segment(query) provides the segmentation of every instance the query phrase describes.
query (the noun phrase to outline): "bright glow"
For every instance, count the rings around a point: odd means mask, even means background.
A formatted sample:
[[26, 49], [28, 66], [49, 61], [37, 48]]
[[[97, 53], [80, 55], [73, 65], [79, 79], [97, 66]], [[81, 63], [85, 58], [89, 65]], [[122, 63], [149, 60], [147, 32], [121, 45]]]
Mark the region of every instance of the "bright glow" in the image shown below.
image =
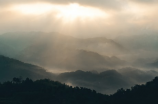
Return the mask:
[[65, 21], [73, 21], [79, 18], [80, 19], [92, 19], [100, 17], [107, 17], [107, 14], [103, 11], [97, 8], [89, 7], [82, 6], [76, 3], [71, 4], [67, 5], [56, 5], [45, 3], [38, 3], [34, 4], [15, 5], [10, 9], [16, 11], [17, 11], [23, 14], [28, 15], [39, 15], [47, 13], [54, 13], [54, 16], [58, 19], [63, 19]]
[[21, 12], [22, 14], [29, 15], [38, 15], [49, 12], [53, 9], [53, 6], [49, 4], [43, 4], [38, 3], [34, 4], [30, 4], [16, 5], [11, 8], [12, 10]]
[[59, 13], [57, 16], [57, 18], [62, 18], [68, 21], [72, 20], [70, 21], [72, 21], [78, 18], [83, 19], [93, 19], [99, 17], [105, 17], [108, 15], [104, 13], [106, 12], [101, 11], [100, 9], [89, 7], [80, 6], [80, 5], [75, 3], [73, 4], [72, 4], [59, 8], [58, 7]]

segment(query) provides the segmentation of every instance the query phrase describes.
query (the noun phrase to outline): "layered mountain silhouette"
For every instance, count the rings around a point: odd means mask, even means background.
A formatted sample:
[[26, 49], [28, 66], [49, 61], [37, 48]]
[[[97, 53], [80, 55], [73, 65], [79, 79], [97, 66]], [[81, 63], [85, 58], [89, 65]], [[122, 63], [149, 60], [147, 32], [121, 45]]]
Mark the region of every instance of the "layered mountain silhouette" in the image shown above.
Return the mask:
[[60, 82], [64, 82], [70, 85], [76, 86], [80, 86], [89, 88], [94, 89], [99, 92], [109, 94], [109, 93], [113, 93], [117, 91], [117, 89], [124, 87], [125, 88], [129, 88], [132, 84], [130, 80], [123, 75], [118, 72], [114, 70], [108, 70], [100, 73], [86, 72], [79, 70], [75, 72], [73, 72], [63, 73], [57, 76], [57, 78]]
[[74, 72], [70, 72], [62, 73], [57, 76], [57, 80], [61, 82], [66, 83], [70, 85], [76, 86], [80, 86], [89, 88], [94, 89], [99, 92], [109, 94], [111, 94], [117, 91], [117, 89], [122, 88], [129, 88], [134, 85], [137, 84], [141, 84], [146, 82], [152, 79], [156, 76], [158, 75], [158, 73], [155, 71], [147, 71], [147, 72], [139, 70], [140, 69], [130, 68], [122, 68], [124, 69], [114, 70], [109, 70], [109, 69], [105, 71], [98, 73], [95, 71], [83, 71], [79, 70]]
[[136, 66], [134, 67], [145, 67], [145, 68], [150, 66], [151, 68], [152, 66], [153, 65], [148, 65], [148, 64], [153, 62], [154, 64], [153, 60], [156, 60], [158, 55], [157, 50], [158, 52], [158, 35], [155, 33], [150, 34], [146, 33], [142, 34], [128, 35], [121, 36], [117, 36], [119, 37], [113, 40], [119, 43], [124, 45], [124, 47], [129, 47], [127, 48], [131, 51], [128, 54], [129, 60], [133, 60], [133, 61]]
[[17, 51], [17, 53], [18, 53], [23, 50], [27, 47], [31, 45], [38, 36], [40, 36], [41, 33], [39, 32], [11, 32], [9, 33], [5, 33], [0, 35], [0, 42], [8, 46], [13, 48], [13, 49]]
[[[121, 51], [121, 52], [125, 52], [126, 50], [123, 46], [116, 42], [112, 40], [100, 37], [96, 38], [82, 39], [71, 37], [73, 36], [62, 35], [58, 33], [50, 33], [36, 32], [20, 33], [17, 32], [13, 33], [8, 33], [1, 35], [0, 36], [0, 41], [16, 50], [16, 55], [12, 55], [14, 59], [15, 58], [21, 60], [25, 62], [33, 63], [50, 69], [77, 70], [91, 70], [96, 69], [100, 70], [106, 67], [117, 67], [125, 65], [126, 62], [113, 55]], [[106, 55], [110, 55], [110, 52], [112, 56], [108, 56]]]
[[[0, 54], [5, 55], [5, 56], [0, 56], [0, 81], [10, 80], [14, 77], [22, 76], [24, 78], [28, 77], [34, 80], [44, 78], [48, 78], [52, 80], [56, 80], [74, 86], [80, 86], [89, 88], [97, 90], [98, 92], [110, 94], [114, 93], [118, 89], [122, 87], [127, 88], [136, 84], [141, 84], [146, 82], [154, 78], [158, 73], [155, 71], [142, 71], [142, 70], [130, 67], [126, 67], [128, 64], [126, 61], [122, 60], [116, 56], [120, 54], [124, 54], [124, 53], [128, 52], [128, 49], [113, 40], [104, 38], [102, 37], [83, 39], [76, 38], [71, 36], [63, 35], [56, 33], [33, 32], [23, 33], [16, 32], [14, 33], [7, 33], [0, 36]], [[148, 66], [157, 67], [157, 60]], [[52, 72], [63, 72], [57, 75]], [[6, 56], [13, 57], [12, 58], [4, 57]], [[142, 61], [143, 66], [145, 61]], [[113, 54], [117, 54], [114, 57]], [[28, 65], [27, 63], [32, 63]], [[125, 66], [126, 68], [121, 68]], [[24, 62], [17, 61], [19, 60]], [[35, 64], [36, 65], [31, 65], [31, 64]]]
[[117, 71], [115, 70], [105, 69], [103, 69], [107, 71], [99, 72], [95, 71], [85, 71], [79, 70], [77, 71], [67, 72], [59, 74], [58, 75], [50, 72], [47, 72], [46, 69], [30, 64], [26, 63], [10, 58], [0, 55], [0, 82], [10, 80], [14, 77], [20, 77], [20, 76], [24, 79], [28, 77], [34, 80], [39, 79], [46, 78], [50, 78], [48, 79], [59, 81], [63, 83], [66, 83], [72, 86], [78, 86], [85, 87], [89, 88], [94, 89], [99, 92], [109, 94], [116, 92], [118, 88], [128, 88], [133, 85], [138, 84], [145, 83], [145, 82], [150, 80], [155, 77], [158, 73], [155, 71], [149, 71], [147, 72], [132, 68], [127, 68], [121, 69]]
[[7, 45], [0, 42], [0, 55], [4, 55], [7, 56], [12, 57], [16, 55], [16, 50], [15, 50], [11, 47]]
[[46, 72], [46, 70], [40, 67], [33, 65], [25, 63], [22, 62], [14, 59], [10, 58], [0, 55], [0, 80], [1, 82], [4, 81], [10, 80], [14, 77], [20, 77], [20, 76], [24, 78], [28, 78], [27, 77], [31, 78], [35, 80], [36, 79], [44, 78], [48, 78], [53, 79], [54, 75], [54, 74]]

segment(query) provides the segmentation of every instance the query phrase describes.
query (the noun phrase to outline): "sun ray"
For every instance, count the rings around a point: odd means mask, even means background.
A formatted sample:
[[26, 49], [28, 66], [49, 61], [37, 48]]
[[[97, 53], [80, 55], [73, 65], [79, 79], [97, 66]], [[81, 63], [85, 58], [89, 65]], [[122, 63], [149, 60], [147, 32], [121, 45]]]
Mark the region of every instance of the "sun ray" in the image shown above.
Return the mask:
[[65, 20], [69, 21], [73, 21], [78, 18], [83, 19], [92, 19], [100, 17], [106, 17], [107, 15], [107, 14], [99, 9], [90, 7], [85, 7], [80, 5], [76, 3], [72, 3], [74, 4], [70, 4], [62, 8], [58, 8], [59, 12], [57, 16], [57, 18], [63, 18]]
[[89, 19], [93, 19], [101, 17], [106, 18], [104, 17], [108, 17], [108, 14], [101, 10], [97, 8], [91, 7], [83, 6], [77, 3], [73, 3], [66, 5], [59, 5], [44, 3], [37, 3], [35, 4], [21, 4], [12, 6], [11, 10], [13, 10], [17, 12], [21, 13], [25, 15], [41, 15], [41, 14], [43, 15], [47, 13], [54, 13], [53, 15], [58, 19], [62, 19], [64, 21], [69, 21], [67, 22], [74, 21], [77, 19], [84, 20]]

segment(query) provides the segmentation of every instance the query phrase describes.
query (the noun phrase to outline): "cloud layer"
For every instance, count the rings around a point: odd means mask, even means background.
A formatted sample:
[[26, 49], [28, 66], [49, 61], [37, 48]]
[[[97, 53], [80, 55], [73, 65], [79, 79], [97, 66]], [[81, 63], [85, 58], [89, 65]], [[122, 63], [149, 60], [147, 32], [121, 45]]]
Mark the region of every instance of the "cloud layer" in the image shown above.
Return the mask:
[[[158, 3], [154, 0], [109, 0], [111, 1], [105, 0], [98, 0], [100, 1], [92, 0], [57, 0], [59, 1], [53, 0], [12, 0], [0, 0], [1, 7], [0, 14], [1, 19], [0, 22], [1, 26], [0, 27], [1, 34], [10, 31], [43, 31], [48, 32], [53, 31], [76, 36], [80, 37], [105, 36], [111, 38], [117, 37], [121, 35], [125, 35], [142, 34], [146, 33], [153, 34], [153, 32], [157, 32], [158, 27], [157, 23], [157, 19], [158, 15], [156, 15], [157, 11]], [[81, 18], [75, 19], [75, 22], [70, 22], [63, 18], [57, 19], [56, 16], [57, 11], [53, 11], [39, 15], [24, 15], [22, 14], [18, 11], [13, 11], [13, 8], [10, 8], [14, 5], [15, 6], [28, 4], [33, 5], [37, 3], [42, 4], [48, 3], [46, 4], [53, 5], [68, 5], [71, 3], [77, 3], [82, 6], [87, 7], [91, 7], [99, 9], [105, 12], [108, 16], [107, 18], [97, 18], [93, 20], [88, 19], [82, 20]], [[33, 7], [32, 10], [34, 9]], [[13, 18], [8, 18], [11, 17]]]

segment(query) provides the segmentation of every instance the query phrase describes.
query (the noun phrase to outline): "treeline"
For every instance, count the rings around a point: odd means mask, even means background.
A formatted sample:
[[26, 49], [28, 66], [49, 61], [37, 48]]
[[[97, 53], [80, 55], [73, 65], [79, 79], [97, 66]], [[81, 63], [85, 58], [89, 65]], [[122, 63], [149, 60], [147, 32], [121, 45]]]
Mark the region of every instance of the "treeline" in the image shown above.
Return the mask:
[[117, 91], [116, 93], [111, 96], [110, 97], [111, 101], [110, 99], [111, 104], [158, 104], [158, 77], [155, 77], [152, 81], [148, 82], [145, 84], [140, 85], [136, 85], [133, 87], [130, 88], [132, 89], [126, 89], [126, 90], [122, 88]]
[[23, 80], [20, 78], [13, 78], [13, 80], [12, 81], [8, 81], [1, 84], [0, 85], [0, 104], [105, 104], [107, 100], [108, 95], [104, 95], [97, 93], [96, 92], [96, 91], [81, 87], [74, 87], [66, 85], [56, 81], [52, 81], [48, 79], [44, 79], [33, 81], [31, 79], [27, 78], [24, 80]]
[[158, 104], [158, 98], [157, 100], [158, 94], [158, 77], [155, 78], [155, 79], [142, 85], [136, 85], [130, 89], [126, 89], [126, 90], [122, 88], [118, 90], [115, 94], [111, 95], [104, 95], [96, 92], [96, 91], [81, 87], [75, 87], [69, 86], [65, 84], [61, 84], [60, 82], [56, 81], [52, 81], [48, 79], [43, 79], [34, 81], [28, 78], [24, 80], [21, 79], [23, 78], [13, 78], [13, 80], [2, 83], [0, 83], [0, 104]]

